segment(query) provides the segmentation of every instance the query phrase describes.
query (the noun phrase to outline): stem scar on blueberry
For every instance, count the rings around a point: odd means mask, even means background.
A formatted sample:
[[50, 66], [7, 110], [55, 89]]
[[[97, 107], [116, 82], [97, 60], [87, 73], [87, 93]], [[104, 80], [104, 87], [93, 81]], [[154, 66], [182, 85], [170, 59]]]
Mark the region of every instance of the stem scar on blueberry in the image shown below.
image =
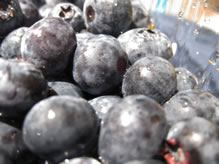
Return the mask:
[[88, 6], [86, 10], [86, 14], [88, 19], [88, 21], [93, 21], [95, 16], [95, 12], [92, 6]]
[[62, 5], [61, 8], [61, 10], [59, 14], [60, 17], [67, 19], [72, 18], [74, 14], [74, 12], [71, 6], [69, 6], [66, 8], [65, 9]]
[[117, 61], [117, 70], [122, 73], [125, 72], [127, 65], [127, 63], [125, 59], [121, 58]]
[[0, 2], [0, 19], [5, 20], [9, 19], [10, 17], [14, 17], [14, 12], [15, 10], [13, 6], [12, 6], [10, 1], [6, 3], [2, 2]]
[[167, 163], [168, 164], [190, 164], [189, 153], [185, 148], [184, 146], [179, 143], [174, 139], [169, 139], [165, 141], [165, 145], [163, 149], [164, 150], [160, 152], [160, 155], [163, 156]]
[[147, 29], [147, 32], [152, 33], [150, 34], [155, 34], [155, 32], [151, 29]]

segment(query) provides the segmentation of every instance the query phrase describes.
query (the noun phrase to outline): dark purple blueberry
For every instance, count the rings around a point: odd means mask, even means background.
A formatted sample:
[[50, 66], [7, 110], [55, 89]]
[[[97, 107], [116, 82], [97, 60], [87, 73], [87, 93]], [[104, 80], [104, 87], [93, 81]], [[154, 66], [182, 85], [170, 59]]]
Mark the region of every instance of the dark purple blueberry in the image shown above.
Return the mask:
[[37, 67], [41, 69], [45, 76], [57, 76], [65, 72], [72, 59], [76, 45], [76, 40], [75, 33], [72, 27], [67, 22], [60, 18], [47, 17], [39, 21], [29, 28], [22, 38], [21, 47], [21, 51], [22, 57], [32, 63]]
[[126, 52], [128, 56], [129, 61], [132, 65], [134, 63], [138, 60], [144, 57], [151, 56], [158, 56], [163, 58], [169, 60], [173, 55], [171, 47], [171, 42], [166, 35], [158, 30], [152, 30], [145, 28], [137, 28], [128, 31], [122, 34], [118, 37], [118, 39], [122, 47]]
[[51, 11], [49, 15], [53, 17], [56, 17], [64, 19], [66, 21], [71, 24], [71, 25], [76, 32], [80, 32], [81, 30], [85, 28], [83, 16], [82, 12], [80, 8], [71, 3], [60, 3], [55, 6], [54, 7]]
[[66, 159], [82, 155], [86, 155], [85, 152], [93, 146], [94, 137], [96, 140], [96, 135], [98, 128], [98, 120], [96, 115], [93, 109], [87, 101], [81, 98], [70, 96], [54, 96], [43, 100], [35, 105], [27, 115], [24, 121], [23, 128], [23, 139], [26, 146], [33, 152], [46, 159], [48, 159], [56, 163], [60, 162]]
[[23, 21], [23, 15], [19, 4], [17, 0], [1, 0], [0, 3], [0, 38], [5, 36], [10, 32], [12, 31], [18, 27], [22, 25]]
[[137, 160], [124, 163], [125, 164], [164, 164], [166, 163], [156, 160], [151, 159], [148, 159], [144, 160]]
[[128, 29], [131, 23], [132, 19], [132, 6], [130, 0], [97, 0], [99, 1], [93, 0], [85, 0], [85, 1], [83, 9], [83, 13], [85, 21], [85, 24], [88, 30], [89, 31], [93, 33], [100, 34], [109, 34], [115, 36], [117, 36]]
[[193, 74], [185, 68], [175, 68], [177, 79], [177, 89], [178, 91], [182, 91], [192, 89], [197, 89], [198, 87], [198, 81], [195, 75]]
[[[219, 163], [218, 155], [219, 151], [219, 129], [217, 125], [203, 118], [197, 117], [195, 117], [189, 120], [176, 123], [169, 131], [167, 139], [175, 140], [181, 144], [183, 148], [183, 149], [189, 153], [189, 163], [194, 164], [192, 163], [204, 164], [208, 163], [215, 164]], [[184, 154], [178, 155], [180, 154], [176, 153], [182, 151], [177, 148], [174, 149], [176, 150], [171, 153], [173, 154], [177, 160], [177, 157], [180, 161], [184, 155]]]
[[174, 124], [180, 121], [186, 120], [192, 118], [196, 116], [203, 117], [212, 121], [219, 123], [219, 103], [218, 99], [208, 92], [201, 90], [196, 89], [198, 90], [190, 90], [179, 92], [163, 105], [163, 108], [166, 115], [167, 120], [170, 124]]
[[13, 58], [21, 57], [21, 53], [20, 49], [21, 45], [21, 40], [24, 34], [28, 29], [27, 27], [22, 27], [20, 28], [19, 28], [15, 30], [8, 34], [2, 42], [2, 43], [0, 47], [0, 53], [2, 57], [6, 59]]
[[150, 158], [157, 154], [160, 149], [161, 144], [166, 137], [168, 131], [168, 127], [163, 110], [157, 102], [145, 96], [141, 95], [135, 95], [133, 96], [129, 96], [125, 98], [120, 102], [111, 108], [109, 112], [106, 116], [101, 126], [99, 142], [99, 152], [100, 158], [104, 163], [111, 164], [119, 164], [127, 162], [133, 160]]
[[157, 101], [157, 102], [162, 103], [167, 100], [175, 93], [177, 85], [176, 75], [174, 67], [172, 66], [170, 62], [163, 58], [154, 56], [155, 57], [145, 57], [139, 60], [133, 65], [129, 68], [124, 76], [122, 87], [122, 92], [124, 96], [126, 96], [136, 94], [142, 94], [150, 97]]
[[89, 39], [83, 44], [79, 44], [76, 50], [74, 58], [73, 69], [73, 75], [74, 79], [83, 91], [92, 95], [99, 95], [108, 92], [110, 92], [122, 82], [122, 79], [128, 65], [126, 53], [122, 50], [119, 43], [116, 38], [106, 35], [98, 35]]
[[77, 157], [79, 158], [67, 159], [63, 162], [59, 163], [62, 164], [102, 164], [100, 162], [93, 158], [87, 157]]
[[131, 0], [133, 13], [133, 21], [132, 21], [136, 29], [137, 28], [143, 27], [147, 27], [151, 26], [151, 22], [152, 24], [151, 20], [152, 18], [150, 16], [148, 11], [147, 11], [139, 0]]
[[0, 59], [0, 113], [2, 118], [16, 118], [23, 117], [26, 112], [36, 103], [47, 96], [47, 83], [42, 74], [40, 70], [36, 69], [33, 65], [27, 62], [19, 60], [8, 60]]
[[121, 101], [121, 98], [117, 96], [99, 96], [101, 97], [97, 97], [89, 101], [89, 102], [94, 109], [97, 115], [100, 120], [103, 120], [108, 113], [111, 108], [119, 102]]
[[40, 19], [40, 16], [38, 11], [38, 7], [36, 6], [35, 5], [32, 1], [28, 0], [18, 0], [22, 11], [24, 16], [24, 25], [26, 26], [30, 26], [36, 22]]
[[54, 90], [57, 95], [66, 95], [79, 97], [83, 97], [83, 94], [79, 87], [77, 87], [77, 86], [73, 84], [68, 82], [58, 81], [54, 81], [52, 82], [48, 82], [48, 86], [52, 89]]

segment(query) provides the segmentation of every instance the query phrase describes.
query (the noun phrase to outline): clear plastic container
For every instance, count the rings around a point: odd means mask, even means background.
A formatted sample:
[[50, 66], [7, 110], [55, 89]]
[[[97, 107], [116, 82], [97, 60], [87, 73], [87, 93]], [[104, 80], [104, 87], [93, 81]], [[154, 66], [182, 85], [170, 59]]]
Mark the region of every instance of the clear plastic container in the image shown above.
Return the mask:
[[209, 91], [219, 98], [219, 22], [219, 0], [154, 0], [139, 0], [144, 7], [145, 11], [149, 11], [153, 21], [156, 28], [168, 35], [172, 42], [173, 51], [175, 55], [172, 59], [172, 64], [176, 67], [185, 67], [196, 75], [199, 81], [199, 87], [205, 90]]

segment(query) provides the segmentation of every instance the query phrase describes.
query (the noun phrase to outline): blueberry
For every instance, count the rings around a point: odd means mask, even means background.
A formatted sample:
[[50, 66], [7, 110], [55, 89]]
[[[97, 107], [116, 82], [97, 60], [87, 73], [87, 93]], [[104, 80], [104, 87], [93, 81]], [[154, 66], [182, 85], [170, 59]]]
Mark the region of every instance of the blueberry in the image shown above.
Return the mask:
[[157, 160], [150, 159], [146, 159], [148, 160], [137, 160], [124, 163], [125, 164], [163, 164], [165, 163]]
[[4, 37], [5, 36], [10, 32], [17, 28], [18, 27], [22, 25], [23, 21], [23, 15], [19, 4], [17, 0], [1, 0], [0, 3], [0, 37]]
[[35, 5], [32, 1], [28, 0], [18, 0], [23, 14], [24, 16], [24, 22], [25, 26], [30, 26], [39, 20], [40, 18], [37, 6], [35, 6]]
[[23, 128], [23, 139], [26, 146], [33, 152], [44, 158], [48, 159], [56, 163], [62, 161], [67, 158], [76, 157], [80, 155], [86, 155], [85, 152], [93, 146], [94, 138], [96, 139], [96, 135], [98, 126], [97, 118], [93, 109], [85, 99], [69, 96], [54, 96], [43, 100], [35, 105], [27, 115], [24, 121]]
[[145, 96], [141, 95], [136, 95], [132, 96], [129, 96], [125, 98], [120, 102], [111, 108], [109, 112], [106, 116], [101, 126], [99, 142], [99, 152], [100, 158], [104, 163], [111, 164], [118, 164], [127, 162], [133, 160], [142, 159], [142, 160], [153, 157], [159, 150], [162, 142], [165, 138], [168, 131], [168, 125], [167, 125], [164, 113], [161, 108], [157, 102]]
[[193, 74], [185, 68], [175, 68], [177, 77], [177, 89], [178, 91], [182, 91], [191, 89], [195, 89], [198, 88], [198, 81], [195, 75]]
[[154, 56], [155, 57], [145, 57], [139, 60], [133, 65], [129, 68], [124, 76], [122, 87], [122, 92], [124, 96], [126, 96], [134, 94], [143, 94], [150, 97], [157, 101], [157, 102], [162, 103], [171, 97], [173, 93], [175, 93], [177, 85], [176, 75], [175, 70], [171, 64], [171, 63], [164, 59], [163, 58]]
[[[214, 164], [219, 163], [219, 159], [217, 158], [219, 150], [219, 130], [217, 125], [203, 118], [197, 117], [192, 118], [187, 121], [185, 121], [179, 122], [173, 126], [170, 130], [168, 134], [168, 139], [173, 139], [180, 143], [189, 154], [189, 163], [195, 163], [204, 164], [209, 163]], [[182, 156], [175, 157], [177, 158], [183, 156], [181, 155]], [[212, 154], [211, 155], [212, 152], [216, 152]]]
[[99, 96], [101, 97], [97, 97], [89, 101], [89, 102], [94, 109], [97, 115], [100, 120], [103, 120], [108, 113], [111, 108], [119, 102], [121, 101], [121, 98], [117, 96]]
[[126, 53], [122, 50], [118, 41], [114, 38], [110, 36], [104, 35], [98, 35], [87, 40], [85, 44], [80, 44], [76, 49], [73, 65], [73, 75], [74, 79], [83, 91], [92, 95], [98, 95], [112, 91], [116, 87], [122, 82], [122, 79], [127, 67], [127, 57]]
[[85, 0], [84, 6], [83, 8], [83, 12], [85, 20], [85, 24], [88, 30], [89, 31], [93, 33], [100, 34], [109, 34], [115, 36], [117, 36], [122, 32], [126, 31], [129, 27], [131, 23], [132, 19], [132, 8], [130, 0], [97, 0], [99, 1], [93, 0]]
[[132, 3], [133, 17], [133, 21], [132, 21], [136, 29], [137, 28], [143, 27], [147, 27], [151, 26], [151, 20], [152, 18], [150, 16], [148, 11], [144, 9], [144, 8], [140, 2], [139, 0], [132, 0], [131, 3]]
[[138, 60], [144, 57], [151, 56], [158, 56], [166, 59], [169, 60], [173, 55], [171, 47], [171, 42], [166, 35], [158, 30], [153, 30], [145, 28], [137, 28], [128, 31], [122, 34], [118, 37], [118, 39], [122, 47], [126, 52], [128, 56], [129, 62], [132, 64]]
[[65, 162], [59, 163], [62, 164], [102, 164], [100, 162], [93, 158], [87, 157], [77, 157], [79, 158], [74, 158], [69, 160], [67, 159], [66, 158]]
[[55, 18], [49, 17], [43, 19], [39, 21], [29, 28], [29, 29], [24, 35], [22, 39], [21, 46], [21, 51], [22, 57], [32, 63], [37, 67], [41, 69], [45, 76], [57, 76], [60, 74], [64, 73], [70, 63], [72, 57], [74, 53], [74, 50], [76, 46], [76, 40], [75, 33], [71, 26], [67, 22], [60, 18]]
[[208, 92], [201, 90], [198, 89], [194, 90], [188, 90], [180, 92], [179, 92], [163, 105], [164, 110], [166, 115], [166, 117], [169, 123], [172, 124], [195, 117], [196, 116], [203, 117], [207, 119], [211, 120], [217, 123], [219, 123], [219, 102], [217, 98], [212, 95]]
[[0, 113], [2, 118], [16, 118], [23, 117], [26, 112], [37, 102], [46, 97], [47, 93], [47, 83], [44, 78], [41, 72], [37, 69], [31, 64], [20, 60], [8, 60], [0, 59]]
[[21, 57], [20, 47], [21, 45], [21, 40], [24, 34], [27, 30], [29, 28], [25, 27], [20, 27], [22, 28], [19, 28], [15, 30], [8, 34], [2, 42], [1, 46], [0, 47], [0, 52], [2, 57], [8, 59], [8, 58], [12, 58]]
[[48, 82], [48, 86], [52, 88], [56, 93], [58, 95], [66, 95], [79, 97], [83, 97], [83, 93], [81, 92], [80, 88], [73, 84], [68, 82], [58, 81], [54, 81], [52, 82]]
[[84, 20], [82, 14], [82, 13], [81, 9], [74, 5], [75, 4], [69, 3], [59, 3], [52, 9], [49, 15], [53, 17], [56, 17], [64, 19], [66, 21], [71, 24], [71, 25], [76, 32], [80, 32], [84, 27], [85, 29]]

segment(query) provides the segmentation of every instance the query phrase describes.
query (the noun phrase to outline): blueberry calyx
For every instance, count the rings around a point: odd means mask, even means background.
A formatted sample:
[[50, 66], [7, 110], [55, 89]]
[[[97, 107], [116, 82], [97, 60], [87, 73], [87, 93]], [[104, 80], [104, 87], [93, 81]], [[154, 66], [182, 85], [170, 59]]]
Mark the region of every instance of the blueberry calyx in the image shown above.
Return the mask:
[[95, 16], [95, 12], [92, 6], [88, 6], [86, 12], [88, 20], [89, 21], [93, 21]]
[[156, 34], [155, 33], [153, 30], [149, 29], [147, 29], [147, 33], [148, 32], [152, 34]]
[[11, 18], [9, 17], [14, 17], [14, 14], [15, 8], [12, 6], [11, 1], [7, 2], [3, 1], [4, 2], [0, 2], [0, 20], [8, 20]]
[[122, 73], [124, 73], [127, 67], [127, 62], [124, 58], [120, 58], [117, 62], [117, 70]]
[[161, 156], [163, 156], [167, 163], [168, 164], [190, 164], [189, 153], [185, 148], [184, 146], [179, 143], [179, 142], [174, 139], [168, 139], [165, 141], [164, 148], [160, 153]]
[[71, 6], [69, 6], [66, 8], [65, 9], [62, 5], [61, 7], [61, 10], [59, 14], [59, 16], [65, 19], [65, 20], [70, 19], [74, 16], [75, 13]]

